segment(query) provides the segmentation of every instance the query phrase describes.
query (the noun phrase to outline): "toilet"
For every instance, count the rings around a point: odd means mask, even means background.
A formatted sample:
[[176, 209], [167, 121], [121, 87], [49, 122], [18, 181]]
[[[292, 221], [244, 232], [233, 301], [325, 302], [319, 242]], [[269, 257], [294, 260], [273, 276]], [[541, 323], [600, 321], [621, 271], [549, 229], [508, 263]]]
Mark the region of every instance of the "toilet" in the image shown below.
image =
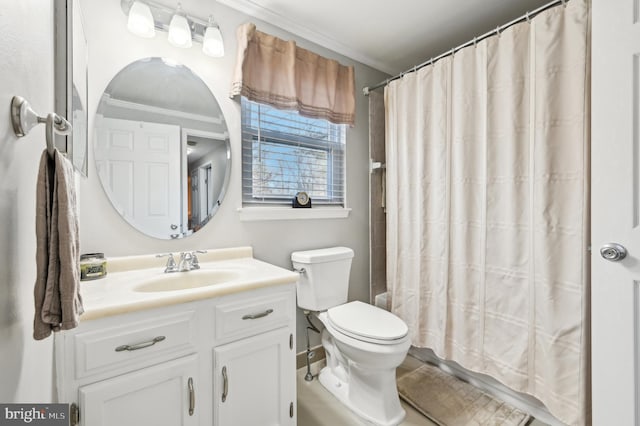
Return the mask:
[[320, 383], [352, 411], [370, 423], [386, 426], [397, 425], [404, 419], [406, 413], [400, 404], [396, 384], [396, 369], [404, 360], [411, 344], [407, 325], [398, 317], [382, 309], [359, 301], [347, 302], [350, 269], [354, 251], [343, 246], [291, 253], [293, 268], [300, 273], [297, 288], [297, 303], [300, 308], [313, 312], [325, 327], [322, 336], [322, 344], [325, 350], [327, 364], [319, 374]]

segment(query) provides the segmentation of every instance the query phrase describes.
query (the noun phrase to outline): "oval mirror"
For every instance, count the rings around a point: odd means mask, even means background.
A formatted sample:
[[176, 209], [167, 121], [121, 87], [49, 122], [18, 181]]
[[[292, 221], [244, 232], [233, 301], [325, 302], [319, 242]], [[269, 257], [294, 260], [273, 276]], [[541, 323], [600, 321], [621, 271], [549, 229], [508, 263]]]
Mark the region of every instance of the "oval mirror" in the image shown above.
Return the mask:
[[95, 122], [94, 154], [98, 177], [113, 206], [128, 223], [149, 236], [165, 239], [183, 238], [203, 227], [217, 211], [225, 194], [230, 174], [230, 147], [227, 127], [219, 105], [205, 83], [187, 67], [164, 58], [147, 58], [130, 64], [120, 71], [109, 83], [99, 103]]

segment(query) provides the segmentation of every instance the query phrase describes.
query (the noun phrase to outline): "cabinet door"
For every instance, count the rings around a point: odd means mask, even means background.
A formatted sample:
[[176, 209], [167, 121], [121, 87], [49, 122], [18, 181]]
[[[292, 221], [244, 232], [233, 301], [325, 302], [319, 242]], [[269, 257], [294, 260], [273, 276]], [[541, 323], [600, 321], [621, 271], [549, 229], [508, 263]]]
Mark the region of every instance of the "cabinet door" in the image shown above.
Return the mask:
[[283, 328], [214, 348], [214, 410], [215, 426], [257, 426], [295, 425], [296, 420], [295, 393], [295, 355], [291, 346], [292, 338], [290, 328]]
[[198, 384], [195, 380], [197, 372], [197, 359], [196, 354], [182, 358], [162, 363], [155, 366], [136, 371], [79, 388], [80, 421], [83, 426], [138, 426], [143, 425], [166, 426], [198, 426], [198, 407], [194, 405], [193, 415], [189, 413], [192, 399], [202, 406], [203, 402], [195, 399]]

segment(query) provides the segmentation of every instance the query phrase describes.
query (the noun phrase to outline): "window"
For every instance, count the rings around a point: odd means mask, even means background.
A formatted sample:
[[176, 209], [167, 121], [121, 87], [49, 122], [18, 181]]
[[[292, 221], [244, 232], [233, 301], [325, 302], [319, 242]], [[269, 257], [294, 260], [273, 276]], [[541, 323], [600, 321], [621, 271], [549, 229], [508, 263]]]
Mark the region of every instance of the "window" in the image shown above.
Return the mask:
[[279, 110], [266, 105], [250, 101], [242, 97], [242, 148], [243, 204], [274, 204], [289, 205], [297, 191], [306, 191], [311, 198], [314, 206], [321, 204], [339, 206], [344, 206], [345, 174], [345, 147], [346, 125], [333, 124], [326, 120], [302, 117], [295, 111]]

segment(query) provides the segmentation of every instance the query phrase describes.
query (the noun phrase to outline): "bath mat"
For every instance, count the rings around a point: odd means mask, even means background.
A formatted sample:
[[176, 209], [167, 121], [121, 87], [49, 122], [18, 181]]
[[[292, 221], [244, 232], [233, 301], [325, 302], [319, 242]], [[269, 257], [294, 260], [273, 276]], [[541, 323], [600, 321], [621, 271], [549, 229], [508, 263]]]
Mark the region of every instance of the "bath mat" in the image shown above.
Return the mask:
[[471, 385], [443, 372], [437, 367], [430, 365], [424, 365], [401, 377], [397, 382], [400, 397], [436, 424], [442, 426], [520, 426], [527, 425], [531, 419], [530, 415], [514, 407], [491, 396]]

